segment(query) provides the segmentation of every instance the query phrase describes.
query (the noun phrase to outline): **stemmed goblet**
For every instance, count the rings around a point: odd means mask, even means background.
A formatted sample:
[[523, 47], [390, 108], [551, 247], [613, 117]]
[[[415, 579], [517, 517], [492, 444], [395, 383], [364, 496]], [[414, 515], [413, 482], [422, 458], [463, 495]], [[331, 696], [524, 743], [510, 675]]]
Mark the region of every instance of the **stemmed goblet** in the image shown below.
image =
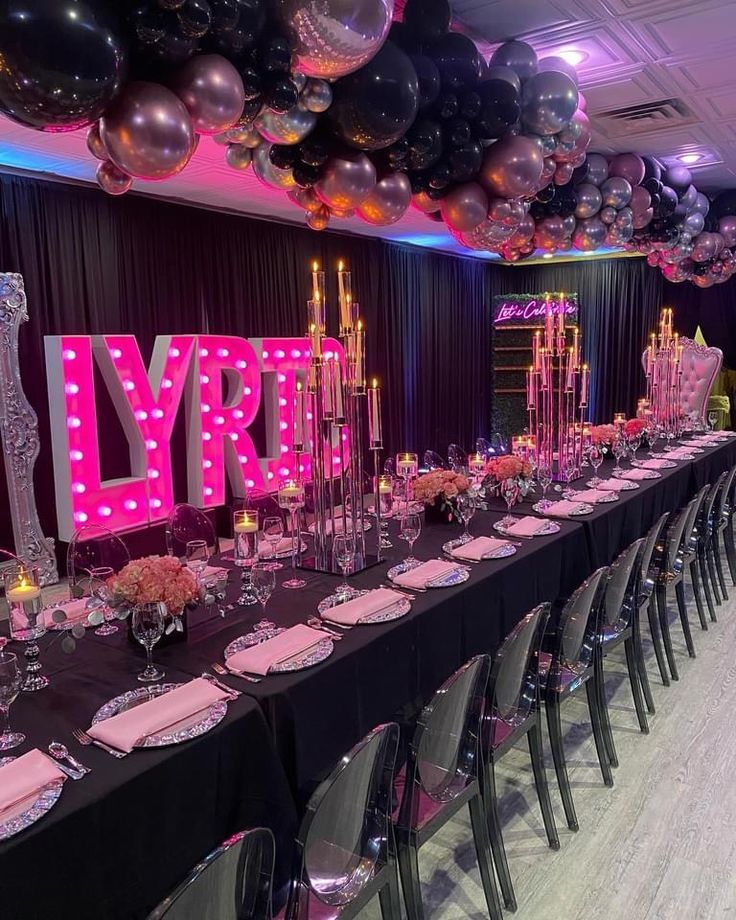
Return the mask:
[[264, 628], [273, 627], [273, 624], [269, 621], [265, 620], [266, 608], [268, 602], [275, 588], [275, 573], [271, 563], [265, 562], [255, 562], [251, 569], [251, 580], [254, 592], [262, 607], [264, 619], [258, 625]]
[[415, 565], [418, 561], [413, 555], [413, 545], [418, 538], [421, 532], [421, 519], [419, 514], [415, 512], [408, 512], [402, 515], [400, 522], [400, 533], [401, 539], [405, 540], [409, 546], [409, 553], [404, 562], [409, 566]]
[[202, 539], [197, 539], [186, 542], [185, 553], [186, 566], [192, 573], [198, 586], [209, 561], [209, 553], [206, 541]]
[[2, 716], [2, 726], [0, 730], [0, 751], [6, 751], [19, 746], [26, 740], [26, 736], [19, 732], [13, 732], [10, 727], [9, 714], [10, 707], [20, 692], [22, 679], [22, 673], [18, 663], [17, 655], [0, 649], [0, 716]]
[[147, 655], [147, 664], [145, 670], [138, 675], [138, 680], [142, 682], [155, 682], [161, 680], [164, 676], [165, 672], [155, 666], [153, 662], [153, 648], [163, 635], [165, 624], [165, 608], [163, 604], [156, 602], [136, 606], [133, 611], [131, 621], [132, 632], [137, 641], [145, 647]]
[[118, 632], [118, 626], [108, 621], [110, 590], [108, 584], [110, 579], [114, 574], [113, 568], [108, 566], [97, 566], [90, 569], [90, 593], [96, 602], [95, 606], [102, 619], [101, 625], [95, 629], [95, 635], [102, 636], [108, 636]]
[[501, 523], [507, 526], [514, 522], [514, 519], [510, 512], [512, 507], [517, 501], [519, 497], [520, 491], [519, 485], [517, 481], [514, 477], [509, 477], [501, 480], [500, 487], [500, 493], [507, 505], [507, 515], [503, 518]]
[[346, 580], [348, 572], [352, 566], [355, 558], [355, 538], [352, 532], [345, 534], [336, 534], [333, 540], [333, 553], [335, 561], [338, 565], [342, 573], [343, 581], [336, 589], [337, 593], [343, 596], [350, 596], [354, 593], [353, 590]]
[[539, 504], [542, 510], [546, 510], [550, 504], [546, 497], [547, 492], [552, 481], [552, 471], [550, 465], [545, 462], [540, 462], [537, 467], [536, 474], [538, 482], [542, 489], [542, 498]]
[[271, 550], [267, 565], [273, 572], [283, 568], [283, 564], [276, 559], [277, 550], [278, 546], [283, 538], [284, 531], [283, 520], [279, 515], [267, 516], [263, 521], [262, 530], [264, 541], [269, 545]]
[[461, 538], [463, 542], [467, 542], [471, 540], [472, 536], [469, 531], [469, 524], [475, 514], [476, 508], [476, 501], [474, 495], [469, 491], [464, 493], [460, 493], [456, 499], [457, 508], [464, 525], [464, 531]]
[[588, 450], [588, 459], [594, 470], [594, 476], [590, 483], [590, 485], [594, 488], [600, 485], [602, 481], [598, 475], [598, 471], [603, 461], [603, 452], [600, 445], [592, 443]]

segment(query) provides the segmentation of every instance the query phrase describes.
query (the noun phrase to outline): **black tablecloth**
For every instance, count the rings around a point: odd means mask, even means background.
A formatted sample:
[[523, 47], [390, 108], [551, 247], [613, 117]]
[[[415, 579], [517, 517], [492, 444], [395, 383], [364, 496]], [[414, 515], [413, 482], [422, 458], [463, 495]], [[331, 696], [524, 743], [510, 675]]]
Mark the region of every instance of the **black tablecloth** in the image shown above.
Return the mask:
[[[142, 663], [135, 655], [90, 635], [81, 641], [73, 657], [62, 654], [57, 641], [45, 655], [46, 672], [51, 676], [51, 687], [34, 694], [21, 694], [12, 708], [13, 725], [27, 734], [28, 742], [14, 753], [22, 753], [34, 746], [44, 750], [52, 739], [64, 742], [93, 771], [82, 781], [67, 780], [61, 798], [49, 814], [27, 830], [0, 845], [0, 917], [9, 920], [38, 920], [44, 916], [84, 920], [141, 920], [206, 853], [236, 831], [253, 826], [271, 826], [278, 843], [280, 881], [287, 876], [296, 819], [295, 806], [259, 704], [246, 695], [231, 703], [224, 721], [203, 737], [176, 747], [135, 751], [121, 761], [96, 748], [79, 746], [70, 735], [74, 727], [88, 727], [95, 710], [113, 696], [140, 685], [136, 679]], [[190, 680], [190, 675], [167, 666], [166, 679], [174, 682]]]

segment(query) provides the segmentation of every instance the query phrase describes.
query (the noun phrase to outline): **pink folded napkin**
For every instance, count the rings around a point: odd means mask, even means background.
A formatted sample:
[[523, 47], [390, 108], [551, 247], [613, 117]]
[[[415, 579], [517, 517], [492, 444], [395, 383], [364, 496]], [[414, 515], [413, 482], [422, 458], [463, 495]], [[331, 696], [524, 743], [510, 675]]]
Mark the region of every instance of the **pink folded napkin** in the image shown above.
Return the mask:
[[258, 551], [261, 558], [267, 559], [275, 555], [279, 555], [285, 553], [290, 553], [292, 548], [292, 537], [284, 537], [274, 546], [267, 541], [262, 539], [259, 543]]
[[397, 576], [392, 579], [395, 583], [406, 587], [423, 589], [430, 583], [438, 579], [457, 568], [458, 567], [450, 562], [435, 559], [427, 561], [412, 569]]
[[526, 537], [531, 537], [536, 535], [544, 526], [544, 521], [532, 516], [524, 516], [514, 523], [505, 528], [505, 532], [511, 535]]
[[676, 460], [686, 460], [693, 459], [695, 451], [684, 448], [679, 448], [668, 453], [668, 458]]
[[96, 724], [88, 729], [88, 733], [94, 738], [120, 750], [130, 752], [139, 741], [152, 734], [157, 733], [207, 708], [213, 703], [227, 698], [227, 694], [208, 680], [199, 677], [172, 691]]
[[257, 645], [244, 649], [226, 660], [226, 667], [233, 672], [246, 672], [266, 676], [269, 672], [270, 668], [311, 648], [327, 638], [325, 632], [312, 629], [304, 624], [299, 624], [286, 630], [282, 633]]
[[595, 504], [600, 502], [610, 500], [610, 490], [602, 489], [590, 489], [577, 491], [575, 495], [574, 501]]
[[207, 565], [200, 575], [200, 581], [206, 582], [216, 580], [227, 575], [227, 569], [220, 566], [211, 566]]
[[57, 780], [65, 780], [65, 774], [56, 766], [52, 760], [38, 749], [33, 749], [0, 769], [0, 814], [11, 809], [41, 790], [45, 786]]
[[620, 479], [613, 478], [603, 480], [597, 485], [597, 490], [614, 491], [618, 492], [624, 488], [623, 484]]
[[[43, 614], [45, 624], [47, 628], [51, 628], [65, 624], [73, 624], [86, 621], [89, 613], [87, 609], [87, 603], [89, 599], [85, 597], [44, 609]], [[67, 618], [62, 623], [57, 623], [53, 618], [53, 613], [57, 610], [62, 610]]]
[[632, 468], [634, 469], [622, 470], [620, 473], [620, 478], [635, 481], [642, 481], [651, 478], [651, 469]]
[[655, 470], [667, 468], [668, 460], [664, 459], [659, 459], [653, 458], [642, 462], [639, 468], [642, 469]]
[[474, 561], [480, 561], [490, 556], [494, 552], [499, 550], [504, 546], [508, 545], [508, 541], [492, 537], [480, 536], [464, 544], [457, 546], [450, 551], [451, 555], [459, 559], [464, 559]]
[[569, 517], [581, 511], [581, 501], [561, 500], [550, 505], [544, 512], [545, 515], [550, 515], [556, 517]]
[[322, 619], [344, 625], [357, 625], [366, 617], [394, 606], [400, 601], [404, 599], [403, 595], [389, 589], [379, 588], [325, 611], [322, 615]]

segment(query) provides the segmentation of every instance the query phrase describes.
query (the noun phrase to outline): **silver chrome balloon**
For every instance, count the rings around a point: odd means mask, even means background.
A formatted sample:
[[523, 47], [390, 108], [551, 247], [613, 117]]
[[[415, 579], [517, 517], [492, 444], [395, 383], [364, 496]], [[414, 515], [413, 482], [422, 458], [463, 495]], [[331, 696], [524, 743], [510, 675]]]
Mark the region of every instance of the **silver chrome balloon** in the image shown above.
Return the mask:
[[284, 114], [277, 114], [266, 107], [257, 117], [254, 125], [263, 138], [272, 143], [284, 145], [295, 145], [304, 140], [314, 128], [316, 123], [316, 115], [297, 105]]
[[265, 142], [252, 151], [252, 160], [253, 170], [257, 178], [265, 185], [272, 188], [286, 190], [293, 189], [296, 185], [291, 169], [281, 169], [274, 166], [270, 160], [269, 154], [272, 144]]
[[242, 145], [236, 144], [230, 144], [226, 152], [225, 159], [229, 166], [237, 170], [245, 170], [251, 165], [252, 157], [252, 151], [248, 148]]
[[319, 79], [310, 79], [306, 84], [300, 96], [300, 103], [311, 112], [318, 113], [325, 112], [331, 105], [333, 96], [331, 86], [327, 81]]

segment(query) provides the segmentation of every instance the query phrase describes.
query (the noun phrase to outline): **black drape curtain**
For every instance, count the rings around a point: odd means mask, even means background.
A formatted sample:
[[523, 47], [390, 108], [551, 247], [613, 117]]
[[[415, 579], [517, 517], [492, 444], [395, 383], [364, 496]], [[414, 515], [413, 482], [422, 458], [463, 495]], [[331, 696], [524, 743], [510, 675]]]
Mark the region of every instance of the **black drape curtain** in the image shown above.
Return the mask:
[[[327, 272], [331, 330], [337, 329], [336, 265], [341, 258], [349, 265], [367, 331], [367, 371], [383, 385], [385, 451], [435, 449], [444, 453], [451, 440], [471, 446], [477, 436], [490, 434], [490, 324], [491, 276], [485, 263], [374, 240], [327, 233], [219, 213], [133, 195], [116, 200], [97, 190], [0, 174], [0, 271], [20, 272], [24, 276], [31, 321], [21, 331], [21, 367], [26, 392], [39, 417], [42, 453], [36, 466], [36, 490], [43, 528], [50, 536], [56, 533], [47, 397], [43, 355], [43, 336], [57, 334], [134, 333], [147, 361], [157, 334], [208, 331], [247, 336], [303, 334], [310, 283], [309, 266], [317, 258]], [[129, 475], [125, 441], [106, 402], [104, 385], [98, 387], [103, 479]], [[180, 417], [172, 439], [176, 499], [186, 495], [184, 426]], [[6, 489], [0, 488], [0, 546], [12, 545]]]

